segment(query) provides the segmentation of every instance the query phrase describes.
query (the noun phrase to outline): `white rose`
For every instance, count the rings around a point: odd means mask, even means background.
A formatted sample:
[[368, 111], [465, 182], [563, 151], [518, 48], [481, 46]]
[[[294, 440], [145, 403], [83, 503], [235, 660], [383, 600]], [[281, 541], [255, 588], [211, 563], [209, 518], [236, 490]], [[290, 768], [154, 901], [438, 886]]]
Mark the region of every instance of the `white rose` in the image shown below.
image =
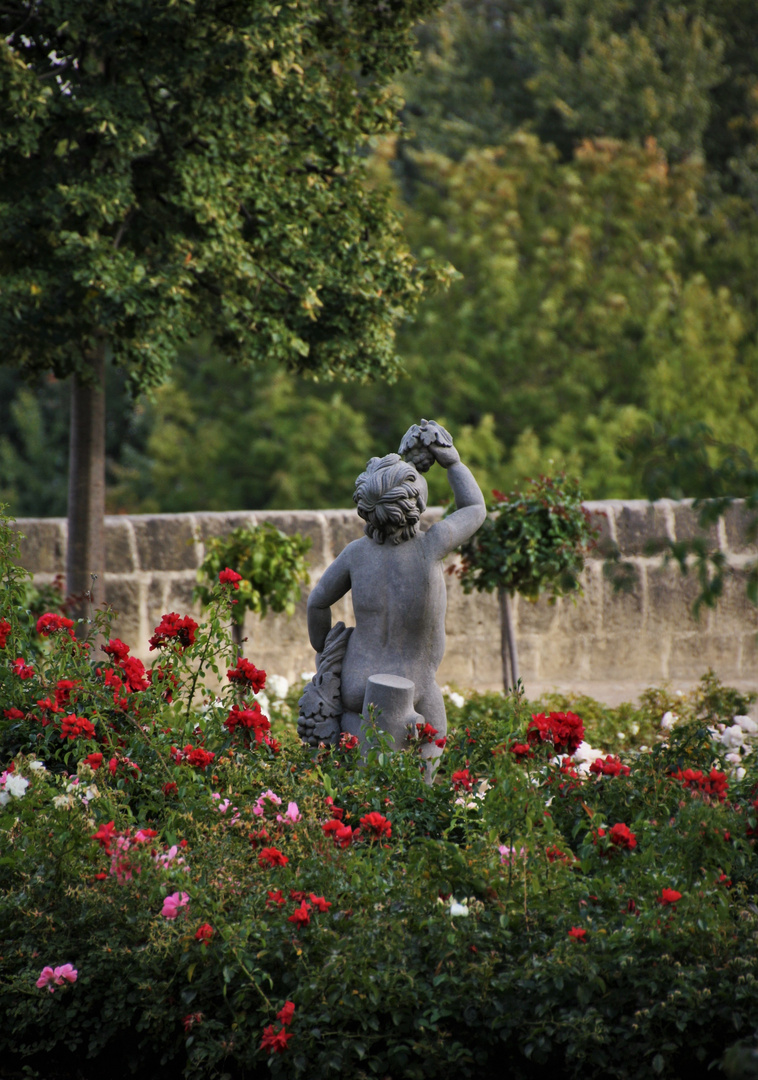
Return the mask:
[[749, 716], [745, 715], [738, 715], [733, 717], [733, 724], [739, 726], [746, 734], [753, 735], [758, 734], [758, 723]]
[[736, 749], [743, 744], [745, 735], [741, 726], [737, 724], [725, 728], [720, 738], [721, 743], [728, 749]]
[[603, 758], [605, 755], [603, 751], [593, 748], [586, 741], [582, 741], [579, 745], [576, 750], [571, 756], [578, 764], [586, 763], [590, 764], [598, 758]]
[[280, 701], [285, 698], [289, 690], [289, 682], [284, 676], [278, 675], [268, 675], [266, 683], [266, 688], [269, 692], [275, 701]]
[[23, 797], [30, 782], [22, 776], [14, 774], [7, 778], [5, 785], [5, 789], [13, 796], [19, 798]]

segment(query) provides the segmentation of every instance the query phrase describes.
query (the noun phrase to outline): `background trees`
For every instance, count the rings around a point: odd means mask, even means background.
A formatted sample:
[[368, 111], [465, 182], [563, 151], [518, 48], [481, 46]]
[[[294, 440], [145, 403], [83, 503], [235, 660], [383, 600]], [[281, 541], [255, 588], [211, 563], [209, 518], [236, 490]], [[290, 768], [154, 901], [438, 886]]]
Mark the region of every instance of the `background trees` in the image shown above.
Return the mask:
[[360, 152], [371, 136], [394, 127], [398, 103], [386, 84], [411, 59], [411, 25], [434, 8], [434, 0], [404, 0], [400, 4], [285, 3], [214, 0], [206, 4], [61, 0], [41, 6], [28, 0], [11, 0], [0, 9], [0, 221], [2, 229], [0, 320], [3, 361], [30, 375], [46, 372], [72, 379], [71, 468], [69, 547], [78, 560], [69, 575], [69, 589], [79, 592], [93, 570], [102, 577], [103, 548], [94, 523], [102, 519], [105, 367], [112, 363], [125, 371], [134, 392], [161, 384], [181, 344], [205, 331], [222, 358], [264, 363], [324, 377], [390, 374], [398, 367], [393, 341], [395, 321], [415, 305], [424, 279], [403, 240], [383, 192], [365, 183]]
[[[345, 505], [366, 454], [395, 447], [411, 419], [433, 414], [450, 426], [483, 486], [507, 489], [525, 475], [564, 468], [580, 473], [587, 497], [645, 495], [650, 434], [673, 434], [681, 424], [706, 424], [718, 441], [758, 454], [758, 290], [754, 268], [757, 233], [758, 66], [747, 1], [687, 0], [672, 8], [658, 0], [456, 0], [418, 29], [419, 64], [401, 79], [403, 135], [374, 140], [355, 191], [402, 215], [406, 241], [417, 255], [449, 261], [463, 274], [446, 296], [426, 299], [415, 322], [405, 322], [397, 343], [406, 371], [393, 386], [325, 385], [284, 374], [256, 379], [234, 373], [223, 336], [193, 346], [174, 370], [175, 381], [143, 407], [119, 451], [110, 498], [113, 508], [188, 509], [204, 506]], [[293, 301], [292, 308], [314, 338], [304, 368], [323, 352], [319, 334], [331, 327], [351, 356], [371, 355], [372, 343], [334, 308], [315, 321]], [[188, 431], [199, 431], [215, 471], [198, 469]], [[15, 460], [34, 460], [33, 449], [10, 431]], [[264, 288], [286, 305], [288, 297], [261, 273]], [[255, 450], [237, 467], [240, 437]], [[280, 355], [263, 342], [256, 360]], [[670, 492], [687, 494], [672, 470]], [[305, 431], [319, 443], [303, 451]], [[295, 272], [286, 281], [297, 290], [301, 278]]]

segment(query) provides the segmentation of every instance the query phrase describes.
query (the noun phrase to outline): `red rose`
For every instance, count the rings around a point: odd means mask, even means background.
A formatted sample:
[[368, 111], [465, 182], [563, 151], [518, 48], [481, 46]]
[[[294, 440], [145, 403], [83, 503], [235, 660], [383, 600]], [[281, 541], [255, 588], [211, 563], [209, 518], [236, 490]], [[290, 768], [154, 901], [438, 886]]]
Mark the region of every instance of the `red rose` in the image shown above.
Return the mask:
[[200, 941], [205, 947], [210, 941], [215, 933], [214, 929], [207, 923], [203, 923], [197, 930], [195, 934], [195, 940]]
[[556, 754], [565, 754], [572, 755], [576, 750], [584, 738], [583, 722], [577, 715], [570, 712], [552, 712], [547, 716], [543, 714], [534, 714], [527, 727], [527, 741], [531, 744], [552, 744]]
[[353, 839], [353, 831], [351, 826], [342, 824], [340, 820], [333, 818], [322, 825], [322, 830], [327, 836], [331, 835], [336, 845], [345, 848], [349, 846]]
[[288, 861], [288, 857], [283, 854], [280, 850], [275, 847], [263, 847], [258, 855], [258, 864], [263, 867], [267, 864], [273, 867], [286, 865]]
[[227, 567], [219, 573], [219, 582], [222, 584], [227, 584], [232, 585], [234, 590], [239, 589], [239, 583], [242, 579], [242, 576], [231, 569]]
[[373, 833], [374, 837], [381, 838], [383, 835], [390, 839], [392, 830], [391, 823], [385, 817], [377, 812], [371, 812], [360, 819], [360, 825]]
[[618, 823], [611, 828], [609, 834], [609, 839], [614, 845], [631, 850], [636, 847], [637, 842], [635, 836], [624, 823]]
[[663, 888], [661, 896], [658, 898], [659, 902], [665, 906], [668, 905], [674, 905], [682, 898], [682, 894], [675, 890], [668, 888]]
[[123, 661], [129, 654], [129, 647], [119, 639], [110, 639], [107, 644], [102, 646], [102, 651], [118, 662]]
[[438, 729], [434, 728], [430, 723], [427, 722], [423, 724], [417, 722], [418, 739], [422, 742], [429, 743], [433, 742], [439, 734]]
[[269, 1025], [264, 1028], [262, 1041], [260, 1045], [260, 1049], [267, 1049], [270, 1054], [285, 1052], [287, 1046], [287, 1041], [293, 1036], [282, 1027], [279, 1031], [274, 1031], [273, 1025]]
[[567, 935], [578, 941], [586, 942], [586, 930], [582, 928], [575, 927], [571, 927]]
[[198, 624], [189, 616], [181, 617], [176, 613], [169, 613], [162, 616], [160, 624], [155, 629], [154, 634], [149, 641], [150, 651], [159, 648], [174, 642], [184, 649], [194, 644]]
[[303, 900], [293, 914], [288, 917], [288, 921], [295, 923], [298, 926], [308, 925], [310, 921], [310, 906], [307, 902]]
[[471, 790], [473, 783], [468, 767], [464, 769], [453, 772], [451, 778], [451, 782], [454, 790], [456, 791], [463, 787], [466, 791]]
[[114, 836], [115, 830], [115, 822], [111, 821], [106, 824], [101, 825], [96, 833], [91, 836], [92, 839], [96, 839], [105, 850], [106, 854], [111, 854], [111, 842]]
[[28, 679], [34, 677], [35, 672], [32, 666], [28, 665], [24, 662], [23, 658], [19, 657], [13, 662], [12, 667], [15, 674], [22, 680]]
[[10, 635], [12, 628], [10, 623], [3, 618], [0, 622], [0, 648], [5, 648], [8, 636]]
[[93, 725], [86, 717], [78, 717], [73, 714], [64, 718], [61, 725], [61, 738], [64, 739], [72, 740], [82, 736], [89, 739], [95, 739], [95, 730]]
[[292, 1021], [295, 1009], [295, 1004], [291, 1001], [287, 1001], [284, 1006], [277, 1015], [277, 1019], [285, 1026], [288, 1026]]
[[270, 721], [262, 712], [258, 702], [253, 702], [250, 706], [242, 708], [234, 704], [224, 724], [232, 735], [238, 727], [244, 729], [247, 736], [254, 735], [255, 740], [258, 744], [265, 739], [265, 735], [270, 729]]
[[326, 901], [324, 897], [319, 897], [310, 892], [309, 897], [311, 904], [321, 913], [326, 913], [332, 905], [332, 902]]
[[264, 687], [266, 679], [266, 672], [258, 669], [249, 661], [244, 658], [240, 657], [235, 667], [227, 671], [227, 676], [230, 681], [240, 683], [252, 689], [254, 693], [258, 693]]
[[59, 679], [56, 684], [55, 695], [55, 711], [60, 710], [62, 706], [69, 704], [72, 692], [81, 684], [77, 680], [63, 679]]
[[36, 627], [37, 631], [41, 636], [46, 637], [53, 633], [61, 630], [65, 630], [70, 638], [75, 640], [75, 634], [73, 630], [74, 625], [73, 621], [61, 615], [50, 613], [44, 613], [37, 621]]
[[611, 776], [615, 777], [620, 775], [625, 776], [630, 774], [630, 768], [621, 762], [619, 758], [608, 754], [604, 760], [599, 758], [592, 762], [590, 766], [590, 773], [600, 775]]

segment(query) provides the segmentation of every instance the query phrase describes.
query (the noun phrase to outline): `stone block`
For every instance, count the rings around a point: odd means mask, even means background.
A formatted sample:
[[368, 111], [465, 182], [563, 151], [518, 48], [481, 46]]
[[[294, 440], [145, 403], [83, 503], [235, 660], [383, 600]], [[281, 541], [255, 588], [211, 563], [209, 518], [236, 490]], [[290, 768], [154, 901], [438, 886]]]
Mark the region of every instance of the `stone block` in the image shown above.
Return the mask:
[[544, 595], [534, 602], [522, 596], [517, 596], [513, 604], [514, 612], [514, 628], [517, 635], [528, 633], [548, 633], [556, 622], [559, 614], [559, 609], [564, 602], [560, 600], [551, 605]]
[[457, 579], [447, 577], [447, 607], [445, 620], [446, 636], [449, 642], [456, 641], [456, 647], [465, 648], [465, 642], [495, 636], [499, 638], [499, 619], [497, 598], [495, 594], [479, 593], [465, 594]]
[[758, 509], [748, 511], [743, 500], [739, 500], [732, 504], [727, 510], [724, 516], [727, 549], [736, 554], [753, 554], [758, 555]]
[[173, 610], [168, 603], [168, 597], [169, 581], [164, 575], [152, 574], [146, 587], [145, 600], [145, 607], [147, 623], [147, 637], [152, 636], [154, 629], [160, 622], [163, 615]]
[[708, 609], [702, 608], [698, 620], [693, 614], [693, 606], [701, 590], [694, 570], [684, 575], [676, 564], [654, 568], [647, 570], [647, 600], [646, 623], [652, 642], [666, 634], [688, 632], [705, 632], [710, 621]]
[[238, 511], [229, 513], [209, 512], [194, 515], [198, 536], [204, 546], [210, 538], [225, 537], [238, 528], [248, 528], [255, 524], [255, 517], [250, 511]]
[[638, 683], [645, 685], [656, 685], [667, 678], [667, 647], [637, 632], [624, 632], [612, 632], [587, 643], [589, 666], [587, 678], [598, 683], [606, 682], [615, 684]]
[[612, 582], [601, 576], [602, 600], [602, 623], [596, 628], [596, 632], [602, 634], [640, 634], [643, 628], [645, 609], [646, 572], [640, 560], [635, 560], [635, 568], [638, 576], [635, 588], [630, 592], [616, 591]]
[[668, 505], [663, 502], [653, 503], [643, 500], [632, 500], [612, 504], [614, 515], [618, 546], [622, 556], [645, 555], [648, 544], [658, 538], [670, 537], [668, 518]]
[[[543, 652], [549, 639], [543, 638], [536, 635], [517, 636], [517, 641], [520, 676], [528, 694], [530, 681], [539, 679], [543, 666]], [[502, 689], [502, 672], [498, 671], [496, 688]]]
[[420, 520], [419, 525], [419, 531], [422, 533], [426, 532], [432, 525], [442, 520], [444, 513], [444, 507], [430, 507], [425, 511]]
[[172, 515], [136, 516], [131, 519], [134, 525], [140, 569], [150, 571], [170, 571], [195, 569], [200, 565], [195, 542], [195, 528], [193, 515]]
[[597, 532], [596, 549], [602, 551], [612, 540], [612, 522], [611, 511], [608, 504], [595, 501], [587, 501], [583, 505], [590, 515], [590, 525]]
[[[758, 633], [742, 634], [739, 640], [739, 659], [740, 675], [743, 680], [749, 680], [749, 689], [758, 690]], [[758, 710], [758, 703], [753, 708], [754, 715]]]
[[[597, 564], [590, 564], [585, 568], [580, 579], [584, 595], [567, 596], [558, 600], [553, 610], [556, 612], [555, 629], [562, 633], [573, 634], [593, 634], [601, 632], [604, 622], [604, 612], [605, 592], [601, 566]], [[520, 598], [519, 614], [522, 611]]]
[[[554, 633], [539, 640], [539, 669], [533, 674], [543, 680], [569, 683], [574, 680], [588, 677], [590, 660], [586, 644], [581, 638], [559, 633]], [[526, 641], [520, 642], [518, 646], [526, 648]]]
[[32, 574], [41, 573], [53, 574], [65, 573], [66, 545], [66, 519], [19, 519], [10, 526], [19, 536], [19, 563]]
[[437, 682], [439, 686], [449, 685], [455, 687], [474, 687], [481, 688], [485, 685], [475, 673], [477, 660], [475, 651], [470, 649], [468, 652], [455, 650], [447, 651], [437, 674]]
[[748, 572], [738, 567], [730, 567], [730, 573], [725, 577], [723, 591], [711, 613], [710, 620], [714, 633], [725, 634], [731, 633], [736, 638], [750, 630], [758, 631], [758, 608], [748, 599], [746, 589]]
[[121, 574], [133, 572], [136, 568], [134, 552], [133, 529], [131, 519], [124, 516], [105, 516], [106, 573], [113, 574]]
[[706, 633], [690, 633], [672, 636], [668, 668], [669, 677], [674, 683], [687, 680], [698, 681], [709, 668], [713, 669], [719, 679], [727, 683], [740, 675], [740, 657], [739, 638], [729, 635]]
[[193, 599], [193, 590], [198, 581], [193, 573], [185, 577], [168, 579], [166, 585], [165, 602], [168, 610], [176, 612], [183, 616], [190, 615], [198, 621], [205, 617], [203, 610], [199, 602]]
[[347, 544], [364, 536], [365, 523], [358, 515], [356, 510], [332, 510], [323, 512], [329, 532], [332, 557], [336, 557]]
[[715, 549], [720, 548], [718, 524], [713, 524], [704, 529], [699, 524], [697, 511], [693, 509], [691, 500], [671, 503], [674, 520], [674, 538], [678, 541], [686, 541], [703, 537], [711, 548]]
[[140, 626], [142, 599], [142, 586], [138, 582], [107, 575], [105, 581], [105, 602], [114, 610], [114, 619], [111, 625], [110, 636], [123, 640], [135, 654], [142, 655], [147, 648], [147, 642], [140, 640], [141, 631]]

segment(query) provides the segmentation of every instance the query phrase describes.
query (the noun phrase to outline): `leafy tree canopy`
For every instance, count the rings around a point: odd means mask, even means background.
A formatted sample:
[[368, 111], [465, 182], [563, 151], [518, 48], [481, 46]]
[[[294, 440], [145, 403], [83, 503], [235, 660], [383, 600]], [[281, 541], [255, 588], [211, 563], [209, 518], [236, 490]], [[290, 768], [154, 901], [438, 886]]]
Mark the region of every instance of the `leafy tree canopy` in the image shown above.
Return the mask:
[[9, 0], [0, 10], [0, 226], [2, 230], [0, 317], [3, 360], [31, 373], [51, 368], [58, 376], [87, 371], [87, 350], [106, 338], [137, 388], [159, 385], [173, 360], [178, 343], [207, 330], [227, 357], [272, 361], [322, 376], [394, 373], [393, 322], [416, 304], [424, 275], [418, 271], [381, 192], [365, 185], [359, 152], [374, 134], [393, 128], [398, 102], [386, 84], [411, 58], [413, 22], [433, 11], [434, 0], [363, 3], [322, 0], [290, 2], [111, 0]]

